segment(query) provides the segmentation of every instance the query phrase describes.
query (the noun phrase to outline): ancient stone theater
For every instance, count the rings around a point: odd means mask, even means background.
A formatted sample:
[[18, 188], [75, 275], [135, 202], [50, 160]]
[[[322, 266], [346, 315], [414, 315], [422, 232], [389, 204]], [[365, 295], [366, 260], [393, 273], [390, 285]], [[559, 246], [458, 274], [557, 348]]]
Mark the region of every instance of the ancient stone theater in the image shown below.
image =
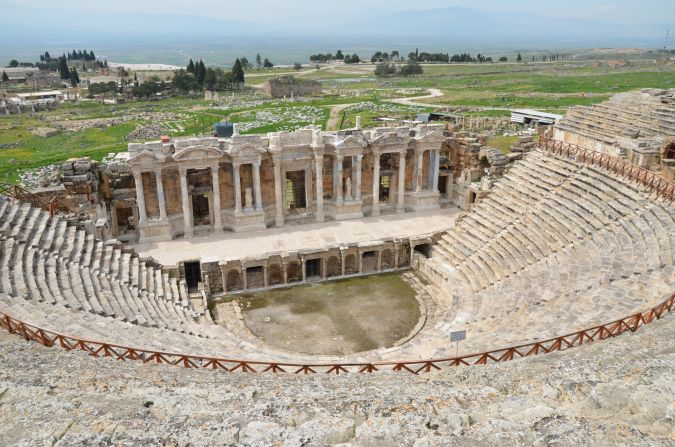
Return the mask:
[[[184, 137], [129, 144], [128, 151], [97, 163], [87, 159], [68, 160], [62, 167], [62, 185], [46, 190], [3, 189], [0, 206], [0, 323], [4, 329], [51, 348], [55, 357], [62, 349], [84, 349], [93, 356], [232, 372], [321, 373], [379, 373], [384, 370], [419, 374], [453, 367], [500, 362], [545, 354], [611, 338], [664, 317], [674, 305], [674, 246], [675, 90], [646, 90], [619, 95], [599, 105], [575, 108], [541, 135], [521, 137], [508, 154], [486, 145], [486, 137], [449, 124], [323, 131], [317, 128], [248, 135]], [[246, 295], [296, 286], [298, 300], [310, 285], [357, 277], [366, 282], [399, 271], [414, 288], [419, 317], [397, 341], [362, 351], [317, 355], [269, 343], [244, 323]], [[321, 332], [306, 336], [321, 343]], [[275, 323], [275, 313], [260, 321]]]

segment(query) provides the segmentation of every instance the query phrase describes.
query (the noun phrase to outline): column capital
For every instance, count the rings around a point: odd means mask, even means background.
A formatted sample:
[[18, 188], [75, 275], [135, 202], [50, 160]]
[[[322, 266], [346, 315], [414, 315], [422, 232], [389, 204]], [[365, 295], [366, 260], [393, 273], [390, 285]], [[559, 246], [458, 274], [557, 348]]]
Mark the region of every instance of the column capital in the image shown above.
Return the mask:
[[161, 168], [156, 168], [152, 171], [156, 174], [161, 175], [163, 171], [163, 168], [159, 167]]
[[187, 173], [188, 168], [187, 167], [179, 166], [178, 169], [179, 173], [181, 176], [185, 176]]
[[256, 161], [252, 162], [253, 167], [256, 167], [254, 168], [259, 169], [261, 165], [261, 161]]

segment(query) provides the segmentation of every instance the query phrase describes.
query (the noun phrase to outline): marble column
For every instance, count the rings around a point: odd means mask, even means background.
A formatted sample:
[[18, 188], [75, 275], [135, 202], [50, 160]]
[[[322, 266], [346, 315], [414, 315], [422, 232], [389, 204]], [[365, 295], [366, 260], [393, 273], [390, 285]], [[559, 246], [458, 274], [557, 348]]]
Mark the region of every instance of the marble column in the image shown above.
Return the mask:
[[253, 164], [254, 190], [255, 188], [255, 208], [258, 212], [263, 209], [261, 188], [260, 175], [260, 167], [261, 165], [258, 161]]
[[435, 163], [435, 151], [429, 151], [428, 168], [428, 174], [426, 179], [427, 189], [431, 191], [435, 190], [434, 189], [433, 184], [433, 171]]
[[396, 209], [398, 213], [403, 213], [405, 210], [405, 180], [406, 158], [406, 153], [402, 151], [399, 155], [399, 165], [398, 180], [397, 205]]
[[316, 197], [316, 222], [324, 222], [323, 190], [323, 154], [315, 154], [315, 163], [316, 185], [317, 196]]
[[415, 170], [414, 174], [415, 182], [415, 191], [417, 192], [421, 191], [422, 187], [423, 167], [423, 155], [424, 151], [419, 150], [417, 156], [417, 160], [415, 164]]
[[241, 213], [242, 209], [241, 189], [240, 174], [240, 163], [233, 163], [233, 181], [234, 185], [235, 205], [235, 213]]
[[218, 232], [222, 231], [223, 227], [221, 208], [220, 188], [219, 175], [219, 164], [211, 167], [212, 180], [213, 200], [213, 209], [214, 217], [213, 215], [214, 230]]
[[284, 208], [283, 200], [281, 170], [281, 161], [280, 157], [273, 157], [274, 171], [275, 195], [275, 208], [276, 212], [275, 217], [275, 227], [282, 227], [284, 223], [283, 207]]
[[139, 220], [143, 221], [147, 220], [147, 217], [145, 205], [144, 195], [142, 179], [142, 172], [134, 172], [133, 175], [134, 175], [136, 194], [137, 200], [137, 204], [139, 215]]
[[434, 161], [433, 165], [432, 184], [432, 188], [431, 188], [433, 192], [438, 192], [439, 173], [440, 165], [440, 151], [436, 150], [438, 151], [434, 151]]
[[167, 217], [165, 197], [164, 192], [162, 178], [162, 169], [158, 169], [154, 171], [156, 183], [157, 195], [159, 207], [160, 215], [160, 219], [165, 220]]
[[380, 175], [380, 154], [373, 152], [373, 177], [372, 200], [372, 205], [371, 216], [377, 216], [380, 214], [379, 205], [379, 197]]
[[337, 190], [337, 195], [336, 204], [343, 204], [343, 186], [344, 188], [343, 179], [343, 156], [336, 156], [336, 168], [335, 175], [337, 180], [336, 184]]
[[360, 154], [356, 156], [355, 171], [355, 183], [354, 192], [355, 200], [362, 200], [361, 193], [361, 179], [362, 161], [363, 155]]
[[182, 200], [182, 204], [184, 219], [184, 237], [191, 237], [193, 234], [193, 227], [192, 222], [191, 207], [189, 201], [189, 194], [186, 175], [188, 170], [184, 168], [180, 168], [179, 171], [181, 190]]

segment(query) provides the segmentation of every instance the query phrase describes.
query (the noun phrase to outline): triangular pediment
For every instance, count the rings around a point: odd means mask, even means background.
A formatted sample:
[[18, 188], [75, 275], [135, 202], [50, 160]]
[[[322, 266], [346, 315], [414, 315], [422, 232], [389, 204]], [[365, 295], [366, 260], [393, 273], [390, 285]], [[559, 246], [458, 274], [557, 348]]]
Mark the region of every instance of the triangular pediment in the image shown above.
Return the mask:
[[362, 149], [367, 145], [365, 141], [360, 140], [354, 136], [350, 135], [335, 144], [336, 150], [340, 151], [344, 151], [352, 149]]
[[174, 161], [200, 160], [209, 159], [217, 159], [223, 156], [223, 152], [217, 148], [204, 146], [191, 146], [184, 149], [178, 150], [173, 156]]
[[430, 132], [423, 135], [424, 136], [416, 137], [415, 140], [416, 142], [427, 143], [441, 143], [445, 141], [445, 137], [439, 132], [435, 131], [434, 132]]
[[128, 160], [128, 163], [133, 165], [135, 164], [154, 163], [160, 160], [155, 153], [149, 150], [144, 150]]
[[407, 145], [409, 141], [409, 137], [401, 135], [397, 132], [387, 132], [372, 141], [371, 145], [375, 147], [380, 147], [402, 145]]

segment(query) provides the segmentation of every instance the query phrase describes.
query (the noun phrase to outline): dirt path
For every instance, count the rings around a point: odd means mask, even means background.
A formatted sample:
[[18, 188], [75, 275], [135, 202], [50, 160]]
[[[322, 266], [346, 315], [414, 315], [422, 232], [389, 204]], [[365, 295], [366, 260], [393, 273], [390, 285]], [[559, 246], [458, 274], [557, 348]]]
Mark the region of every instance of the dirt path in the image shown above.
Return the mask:
[[440, 89], [434, 88], [428, 89], [429, 94], [415, 97], [400, 98], [396, 98], [387, 100], [387, 102], [395, 103], [405, 105], [411, 106], [432, 107], [436, 108], [445, 106], [437, 104], [429, 104], [420, 102], [416, 102], [419, 100], [433, 98], [443, 96], [444, 94]]
[[341, 112], [348, 107], [357, 103], [348, 103], [344, 104], [338, 104], [331, 106], [330, 115], [326, 125], [326, 130], [338, 130], [340, 122], [341, 116]]

